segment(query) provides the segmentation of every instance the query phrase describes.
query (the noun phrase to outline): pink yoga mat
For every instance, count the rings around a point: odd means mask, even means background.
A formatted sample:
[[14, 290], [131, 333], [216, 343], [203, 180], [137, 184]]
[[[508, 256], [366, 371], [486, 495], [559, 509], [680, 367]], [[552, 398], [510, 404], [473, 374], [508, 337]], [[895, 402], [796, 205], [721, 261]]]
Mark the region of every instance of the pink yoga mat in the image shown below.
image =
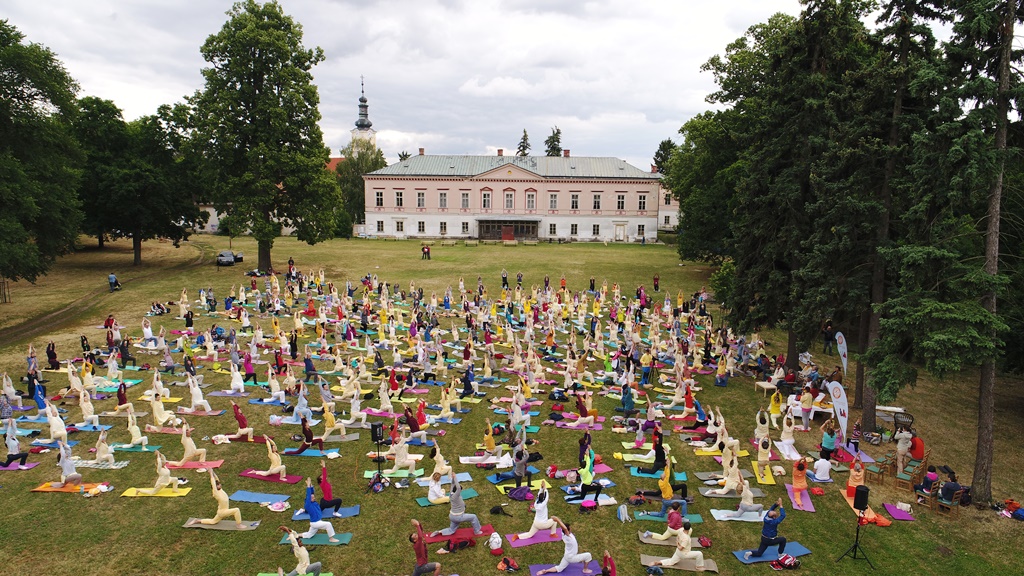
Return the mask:
[[814, 508], [811, 498], [809, 490], [805, 491], [801, 499], [804, 507], [797, 507], [794, 497], [794, 487], [790, 484], [786, 484], [786, 488], [790, 499], [794, 509], [812, 513], [816, 511]]
[[203, 468], [207, 469], [218, 468], [224, 463], [224, 460], [212, 460], [214, 461], [196, 462], [192, 461], [184, 463], [184, 465], [180, 466], [166, 465], [170, 469], [199, 469]]
[[[562, 414], [564, 419], [569, 420], [576, 420], [580, 417], [576, 413], [570, 412], [563, 412]], [[599, 423], [605, 421], [605, 417], [601, 416], [597, 416], [594, 421]]]
[[901, 510], [894, 505], [889, 503], [882, 504], [887, 512], [891, 515], [894, 520], [901, 521], [914, 521], [915, 519], [912, 515], [908, 513]]
[[180, 406], [176, 409], [178, 414], [195, 416], [218, 416], [224, 414], [227, 410], [203, 411], [202, 410], [196, 411], [189, 411], [185, 408]]
[[364, 410], [367, 414], [371, 416], [393, 418], [399, 415], [393, 413], [387, 412], [383, 412], [372, 408], [368, 408]]
[[506, 540], [509, 542], [512, 548], [519, 548], [535, 544], [543, 543], [560, 542], [562, 535], [561, 528], [556, 528], [556, 535], [551, 537], [549, 529], [540, 530], [539, 532], [529, 539], [518, 539], [514, 541], [510, 538], [515, 534], [509, 534], [505, 535]]
[[255, 473], [254, 469], [247, 469], [239, 474], [239, 476], [254, 479], [270, 482], [277, 483], [295, 484], [302, 481], [303, 477], [299, 475], [286, 475], [285, 480], [281, 480], [278, 474], [267, 476], [263, 476]]
[[612, 467], [603, 463], [594, 465], [594, 474], [601, 474], [606, 473], [612, 471]]
[[[0, 471], [16, 471], [20, 470], [17, 460], [6, 467], [0, 465]], [[40, 464], [39, 462], [28, 462], [25, 466], [30, 469]]]

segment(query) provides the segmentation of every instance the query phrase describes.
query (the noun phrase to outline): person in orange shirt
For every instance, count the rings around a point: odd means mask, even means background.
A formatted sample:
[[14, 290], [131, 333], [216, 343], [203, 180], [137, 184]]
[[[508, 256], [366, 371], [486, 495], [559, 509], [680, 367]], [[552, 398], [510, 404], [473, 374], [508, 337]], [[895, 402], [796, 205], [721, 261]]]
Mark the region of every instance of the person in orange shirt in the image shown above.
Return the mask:
[[806, 478], [807, 472], [805, 461], [802, 459], [795, 462], [793, 470], [793, 499], [797, 508], [803, 509], [802, 498], [807, 493], [807, 482]]

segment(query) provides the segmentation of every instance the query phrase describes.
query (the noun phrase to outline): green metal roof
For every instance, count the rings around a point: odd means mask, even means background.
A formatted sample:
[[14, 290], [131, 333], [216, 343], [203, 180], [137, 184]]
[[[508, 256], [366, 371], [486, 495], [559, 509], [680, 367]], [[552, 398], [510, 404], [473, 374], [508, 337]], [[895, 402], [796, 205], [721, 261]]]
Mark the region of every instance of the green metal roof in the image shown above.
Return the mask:
[[368, 174], [370, 176], [396, 176], [473, 177], [504, 166], [511, 165], [546, 178], [623, 179], [659, 180], [662, 174], [645, 171], [629, 164], [624, 160], [612, 157], [482, 156], [458, 155], [414, 155], [409, 158]]

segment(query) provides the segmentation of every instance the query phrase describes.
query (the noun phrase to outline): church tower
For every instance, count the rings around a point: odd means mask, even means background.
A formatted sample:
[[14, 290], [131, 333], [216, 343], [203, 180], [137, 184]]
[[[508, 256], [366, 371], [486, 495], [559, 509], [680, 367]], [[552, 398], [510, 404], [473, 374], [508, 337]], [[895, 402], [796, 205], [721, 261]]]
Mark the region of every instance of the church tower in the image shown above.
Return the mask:
[[361, 79], [361, 96], [359, 99], [359, 113], [358, 118], [355, 123], [355, 127], [351, 132], [351, 136], [353, 143], [357, 140], [364, 140], [369, 142], [372, 147], [376, 148], [376, 132], [372, 127], [372, 123], [368, 117], [368, 101], [365, 95], [365, 91], [362, 76]]

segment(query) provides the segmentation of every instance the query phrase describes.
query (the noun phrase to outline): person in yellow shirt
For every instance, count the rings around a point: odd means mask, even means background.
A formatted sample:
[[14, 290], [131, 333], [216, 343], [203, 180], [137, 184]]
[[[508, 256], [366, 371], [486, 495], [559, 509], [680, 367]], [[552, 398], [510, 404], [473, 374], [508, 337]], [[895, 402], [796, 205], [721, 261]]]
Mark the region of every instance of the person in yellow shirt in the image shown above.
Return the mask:
[[642, 370], [641, 382], [640, 383], [642, 387], [647, 387], [649, 383], [653, 367], [653, 357], [649, 348], [646, 348], [640, 359], [640, 362]]
[[772, 427], [776, 429], [779, 429], [778, 418], [781, 417], [782, 394], [777, 388], [770, 398], [769, 411]]

